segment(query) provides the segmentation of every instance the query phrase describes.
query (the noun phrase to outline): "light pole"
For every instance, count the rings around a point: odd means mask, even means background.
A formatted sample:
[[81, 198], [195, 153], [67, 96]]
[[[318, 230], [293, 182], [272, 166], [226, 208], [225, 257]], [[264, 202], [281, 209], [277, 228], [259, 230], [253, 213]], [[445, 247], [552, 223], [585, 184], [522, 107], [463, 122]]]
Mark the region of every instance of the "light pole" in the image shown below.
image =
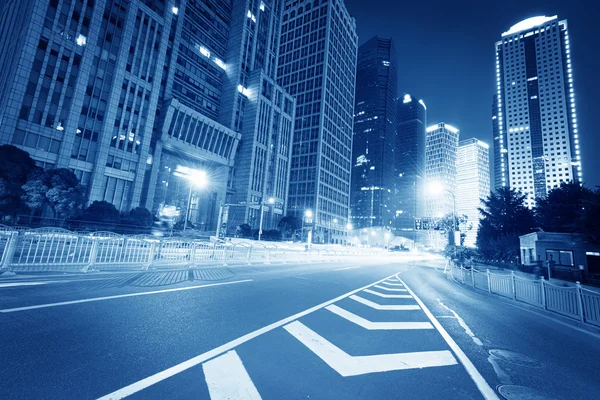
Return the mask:
[[261, 241], [263, 220], [264, 208], [265, 203], [271, 205], [275, 204], [275, 198], [271, 197], [265, 202], [266, 201], [261, 201], [260, 210], [260, 220], [259, 224], [258, 241]]
[[443, 185], [438, 182], [431, 182], [429, 185], [429, 189], [430, 193], [437, 194], [441, 194], [439, 193], [445, 192], [449, 193], [452, 197], [453, 201], [453, 214], [452, 212], [453, 226], [452, 239], [454, 246], [454, 255], [456, 259], [457, 253], [457, 245], [455, 236], [456, 228], [456, 221], [457, 217], [456, 212], [456, 197], [454, 192], [450, 190], [445, 188]]
[[192, 190], [194, 186], [199, 187], [197, 188], [205, 187], [208, 181], [206, 171], [202, 170], [198, 170], [191, 168], [178, 165], [175, 170], [174, 175], [182, 178], [188, 181], [189, 185], [189, 190], [186, 210], [183, 230], [185, 231], [187, 228], [187, 224], [188, 220], [191, 216], [191, 206]]

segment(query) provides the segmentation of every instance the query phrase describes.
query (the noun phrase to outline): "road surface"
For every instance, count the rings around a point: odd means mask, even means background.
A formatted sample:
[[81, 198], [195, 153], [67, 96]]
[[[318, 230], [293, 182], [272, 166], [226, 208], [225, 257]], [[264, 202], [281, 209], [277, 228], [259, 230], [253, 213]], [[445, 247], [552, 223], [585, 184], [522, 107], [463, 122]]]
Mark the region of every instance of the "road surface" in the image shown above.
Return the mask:
[[596, 399], [600, 390], [600, 337], [559, 322], [552, 317], [519, 307], [485, 293], [476, 292], [447, 280], [440, 270], [400, 259], [394, 260], [359, 260], [355, 262], [208, 268], [181, 271], [70, 276], [40, 276], [33, 279], [0, 279], [0, 399], [95, 399], [99, 398], [166, 399], [491, 399]]

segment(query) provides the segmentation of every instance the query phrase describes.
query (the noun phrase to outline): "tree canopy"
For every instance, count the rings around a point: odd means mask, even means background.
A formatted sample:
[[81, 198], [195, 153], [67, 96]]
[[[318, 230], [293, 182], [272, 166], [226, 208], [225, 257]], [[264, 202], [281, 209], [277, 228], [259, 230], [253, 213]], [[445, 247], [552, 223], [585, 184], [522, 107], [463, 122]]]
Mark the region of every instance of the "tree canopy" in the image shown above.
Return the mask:
[[482, 256], [487, 259], [495, 259], [513, 262], [519, 253], [519, 236], [535, 231], [536, 223], [533, 211], [526, 207], [524, 200], [526, 196], [512, 188], [505, 187], [492, 192], [487, 198], [482, 200], [484, 207], [479, 209], [481, 217], [477, 234], [477, 245]]
[[85, 209], [82, 216], [82, 220], [85, 221], [102, 223], [107, 225], [116, 224], [120, 222], [120, 214], [113, 204], [106, 201], [94, 201], [89, 207]]
[[80, 184], [78, 179], [73, 172], [68, 169], [61, 168], [42, 171], [37, 171], [22, 187], [24, 192], [22, 198], [28, 207], [35, 210], [39, 210], [48, 205], [52, 211], [55, 218], [67, 219], [80, 214], [83, 209], [86, 200], [85, 195], [85, 188]]

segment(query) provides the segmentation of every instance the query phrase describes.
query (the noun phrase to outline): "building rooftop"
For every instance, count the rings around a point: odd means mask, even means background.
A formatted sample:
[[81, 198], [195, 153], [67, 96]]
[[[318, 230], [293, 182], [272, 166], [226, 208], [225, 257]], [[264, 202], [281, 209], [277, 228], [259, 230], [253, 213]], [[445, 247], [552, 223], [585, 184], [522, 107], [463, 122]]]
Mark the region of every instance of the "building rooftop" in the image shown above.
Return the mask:
[[532, 17], [522, 21], [512, 26], [509, 31], [503, 33], [502, 36], [503, 37], [521, 32], [527, 30], [537, 27], [546, 23], [547, 22], [557, 19], [557, 15], [551, 17], [541, 16]]

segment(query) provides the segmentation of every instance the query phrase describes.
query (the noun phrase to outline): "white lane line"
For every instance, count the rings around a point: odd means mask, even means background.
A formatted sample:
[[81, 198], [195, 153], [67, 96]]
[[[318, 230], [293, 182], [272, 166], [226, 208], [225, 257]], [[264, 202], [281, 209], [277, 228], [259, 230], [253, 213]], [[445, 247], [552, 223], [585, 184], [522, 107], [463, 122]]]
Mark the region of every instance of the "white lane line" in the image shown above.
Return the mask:
[[354, 267], [349, 267], [334, 269], [334, 271], [338, 271], [347, 270], [356, 269], [360, 268], [360, 266], [356, 266]]
[[206, 362], [202, 365], [211, 400], [229, 400], [233, 399], [240, 400], [261, 400], [261, 397], [253, 383], [236, 351], [232, 350], [216, 358]]
[[392, 286], [396, 286], [400, 287], [404, 286], [404, 285], [400, 283], [396, 283], [385, 281], [381, 282], [384, 284], [386, 284]]
[[52, 303], [6, 309], [0, 309], [0, 312], [7, 313], [54, 307], [77, 304], [115, 299], [148, 295], [181, 291], [217, 286], [229, 285], [254, 281], [251, 279], [237, 281], [208, 284], [186, 287], [169, 289], [147, 292], [134, 293], [119, 295], [108, 296], [78, 300]]
[[421, 308], [417, 305], [381, 305], [371, 301], [355, 295], [351, 295], [350, 298], [351, 299], [368, 306], [377, 310], [399, 311], [414, 310], [418, 310]]
[[36, 281], [32, 281], [30, 282], [22, 282], [4, 283], [0, 283], [0, 288], [10, 287], [27, 286], [31, 286], [44, 285], [52, 282], [49, 281], [45, 282]]
[[492, 400], [499, 400], [499, 398], [494, 391], [462, 350], [437, 320], [416, 294], [409, 288], [405, 284], [405, 286], [409, 292], [419, 304], [432, 323], [442, 336], [464, 367], [467, 372], [470, 376], [485, 399]]
[[373, 290], [367, 289], [365, 289], [364, 292], [368, 293], [384, 298], [412, 298], [412, 296], [408, 295], [387, 294], [381, 293]]
[[378, 285], [375, 285], [372, 287], [376, 288], [389, 291], [402, 292], [407, 292], [407, 290], [405, 289], [390, 288]]
[[[220, 346], [160, 372], [115, 391], [100, 398], [97, 400], [112, 400], [121, 399], [131, 395], [186, 370], [228, 351], [254, 338], [284, 325], [354, 294], [381, 282], [390, 277], [387, 277], [378, 281], [354, 290], [330, 300], [278, 321], [240, 337]], [[396, 274], [390, 276], [396, 276]]]
[[284, 326], [286, 330], [343, 377], [360, 375], [364, 374], [398, 370], [456, 365], [458, 363], [450, 351], [435, 351], [406, 353], [386, 354], [366, 356], [351, 356], [322, 337], [307, 327], [299, 321], [296, 321]]
[[426, 329], [433, 329], [433, 326], [428, 322], [376, 322], [370, 321], [346, 310], [333, 304], [324, 308], [335, 314], [368, 330], [403, 330]]

